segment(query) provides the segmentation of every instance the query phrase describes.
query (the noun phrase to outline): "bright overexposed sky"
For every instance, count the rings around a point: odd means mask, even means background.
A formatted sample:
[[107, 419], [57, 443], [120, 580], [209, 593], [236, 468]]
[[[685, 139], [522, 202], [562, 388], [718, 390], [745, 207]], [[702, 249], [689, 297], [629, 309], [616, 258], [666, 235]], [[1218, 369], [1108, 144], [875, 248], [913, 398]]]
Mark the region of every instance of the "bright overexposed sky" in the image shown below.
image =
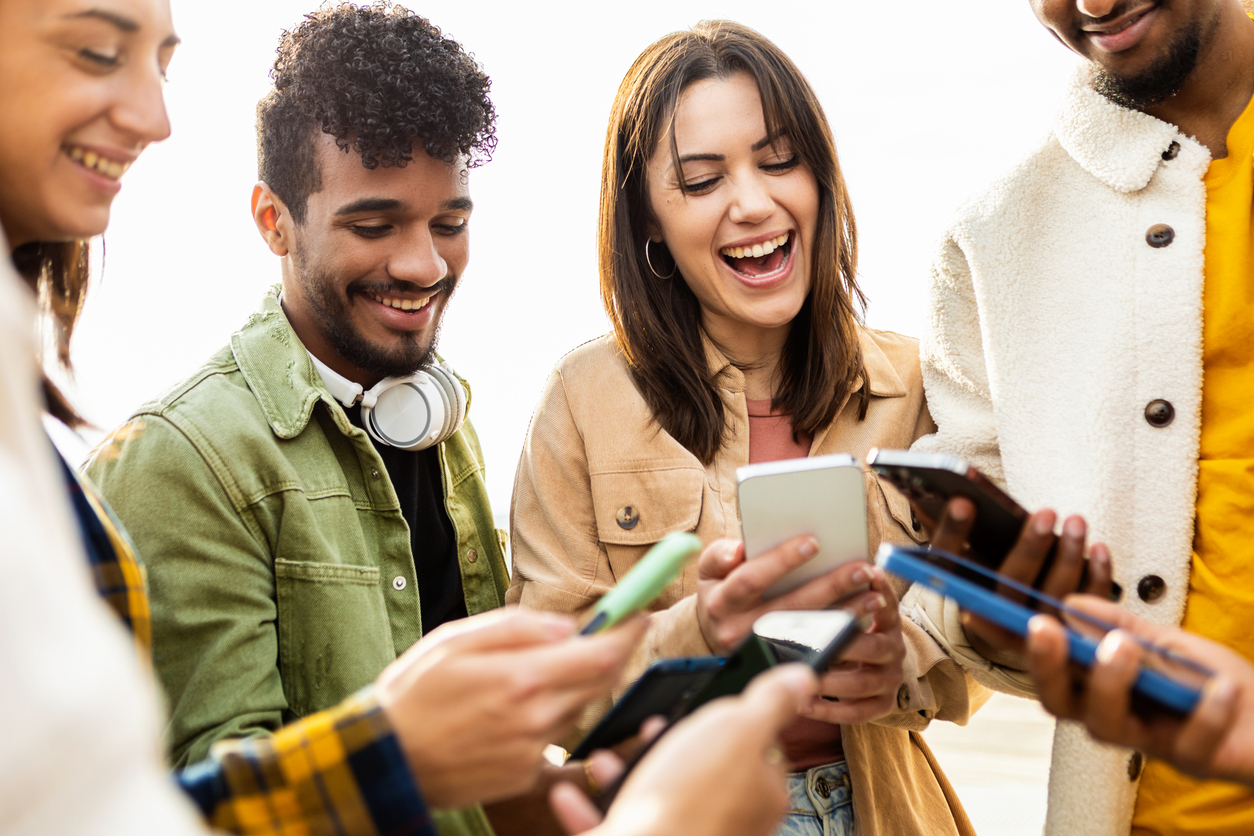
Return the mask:
[[[474, 386], [473, 417], [486, 453], [490, 491], [498, 519], [507, 513], [513, 473], [531, 414], [549, 370], [564, 352], [608, 330], [597, 290], [595, 239], [600, 162], [608, 112], [616, 86], [637, 54], [654, 39], [705, 18], [730, 18], [754, 27], [778, 43], [809, 76], [833, 125], [860, 232], [860, 279], [870, 298], [868, 324], [917, 335], [925, 319], [925, 285], [931, 250], [954, 209], [1043, 138], [1075, 60], [1038, 25], [1026, 0], [968, 3], [931, 0], [834, 0], [786, 4], [722, 0], [610, 2], [488, 2], [415, 6], [473, 53], [493, 79], [492, 95], [500, 115], [496, 159], [472, 173], [472, 260], [446, 318], [440, 350]], [[106, 260], [74, 343], [78, 403], [101, 428], [116, 425], [135, 407], [193, 372], [243, 324], [278, 275], [278, 261], [265, 249], [250, 219], [249, 198], [255, 179], [254, 106], [268, 88], [268, 71], [280, 33], [318, 5], [313, 0], [173, 0], [176, 25], [183, 41], [171, 69], [167, 98], [174, 131], [172, 139], [149, 150], [125, 178], [106, 240]]]

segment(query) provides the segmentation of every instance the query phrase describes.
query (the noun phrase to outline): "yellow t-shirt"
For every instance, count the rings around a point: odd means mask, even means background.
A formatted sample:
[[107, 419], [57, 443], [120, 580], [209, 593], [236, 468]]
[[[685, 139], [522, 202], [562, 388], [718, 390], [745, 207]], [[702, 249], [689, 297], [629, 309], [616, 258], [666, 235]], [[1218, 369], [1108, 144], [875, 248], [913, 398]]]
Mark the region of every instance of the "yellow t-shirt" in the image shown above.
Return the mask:
[[[1227, 645], [1254, 661], [1254, 259], [1254, 99], [1229, 131], [1227, 158], [1213, 161], [1206, 174], [1207, 202], [1203, 330], [1204, 374], [1196, 517], [1189, 590], [1183, 628]], [[1145, 767], [1133, 821], [1133, 836], [1206, 833], [1210, 836], [1254, 835], [1254, 791], [1227, 783], [1194, 780], [1159, 762], [1149, 761]]]

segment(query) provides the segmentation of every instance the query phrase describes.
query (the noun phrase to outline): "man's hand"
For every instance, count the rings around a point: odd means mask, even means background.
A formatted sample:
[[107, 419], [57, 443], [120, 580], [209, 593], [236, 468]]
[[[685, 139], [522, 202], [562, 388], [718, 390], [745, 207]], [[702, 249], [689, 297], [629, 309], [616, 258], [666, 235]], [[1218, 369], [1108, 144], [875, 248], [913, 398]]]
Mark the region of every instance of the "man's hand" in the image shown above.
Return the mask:
[[[1047, 595], [1059, 599], [1077, 591], [1108, 598], [1111, 589], [1112, 573], [1110, 553], [1105, 544], [1095, 543], [1085, 559], [1087, 524], [1081, 516], [1070, 516], [1063, 524], [1061, 536], [1055, 536], [1054, 531], [1057, 516], [1051, 509], [1042, 509], [1032, 514], [1025, 523], [1014, 547], [1002, 563], [998, 573], [1027, 586], [1036, 585], [1049, 552], [1057, 540], [1056, 554], [1049, 572], [1036, 588]], [[991, 662], [1016, 670], [1027, 670], [1024, 641], [1019, 637], [979, 617], [968, 615], [964, 620], [964, 627], [973, 647]], [[975, 507], [968, 499], [957, 497], [950, 500], [941, 519], [933, 528], [932, 547], [967, 557], [967, 536], [975, 522]], [[1001, 593], [1012, 599], [1021, 597], [1004, 588]], [[1088, 576], [1082, 589], [1081, 581], [1087, 565]]]
[[816, 698], [800, 712], [812, 718], [832, 723], [867, 723], [885, 716], [895, 708], [897, 692], [904, 680], [903, 664], [905, 652], [897, 599], [892, 587], [878, 567], [867, 567], [872, 573], [870, 588], [841, 605], [858, 616], [872, 614], [871, 626], [848, 646], [839, 659], [821, 678], [819, 695], [837, 700]]
[[[1059, 717], [1080, 721], [1099, 740], [1133, 747], [1195, 776], [1237, 781], [1254, 786], [1254, 665], [1232, 650], [1184, 631], [1143, 621], [1109, 602], [1089, 596], [1073, 596], [1066, 603], [1118, 627], [1100, 642], [1095, 665], [1077, 684], [1068, 661], [1066, 635], [1058, 621], [1047, 615], [1035, 616], [1029, 624], [1028, 655], [1030, 671], [1043, 706]], [[1164, 715], [1146, 719], [1130, 713], [1132, 687], [1146, 651], [1127, 634], [1133, 634], [1186, 657], [1217, 672], [1203, 690], [1202, 699], [1191, 716], [1183, 720]]]
[[[681, 833], [687, 836], [724, 836], [730, 832], [744, 836], [770, 836], [787, 808], [786, 765], [778, 747], [779, 732], [795, 718], [799, 709], [812, 700], [818, 686], [812, 672], [800, 665], [785, 665], [758, 676], [741, 696], [719, 699], [703, 707], [670, 731], [636, 767], [623, 786], [602, 823], [595, 807], [574, 786], [558, 784], [551, 796], [556, 814], [571, 833], [587, 832], [590, 836], [651, 836], [662, 833]], [[612, 768], [596, 778], [603, 783], [613, 778]]]
[[761, 595], [775, 582], [816, 555], [819, 543], [809, 535], [795, 538], [753, 560], [746, 560], [742, 542], [727, 539], [715, 541], [704, 549], [698, 561], [697, 617], [704, 639], [716, 653], [726, 653], [733, 649], [748, 636], [755, 620], [768, 611], [822, 609], [851, 594], [874, 577], [874, 566], [860, 561], [846, 564], [783, 595], [766, 601]]
[[575, 619], [555, 614], [504, 609], [445, 624], [417, 643], [382, 673], [376, 682], [377, 695], [428, 801], [436, 808], [453, 808], [505, 798], [525, 792], [536, 783], [544, 765], [543, 748], [571, 730], [588, 702], [607, 693], [617, 684], [632, 652], [644, 633], [647, 621], [639, 616], [596, 636], [574, 639]]

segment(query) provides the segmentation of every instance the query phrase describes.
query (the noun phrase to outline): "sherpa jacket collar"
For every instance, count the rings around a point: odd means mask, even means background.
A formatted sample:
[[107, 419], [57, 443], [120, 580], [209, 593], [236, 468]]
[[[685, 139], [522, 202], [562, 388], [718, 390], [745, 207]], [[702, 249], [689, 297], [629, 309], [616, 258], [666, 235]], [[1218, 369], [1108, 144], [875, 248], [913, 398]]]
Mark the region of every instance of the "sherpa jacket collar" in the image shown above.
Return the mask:
[[1083, 66], [1073, 77], [1062, 106], [1055, 120], [1055, 134], [1063, 149], [1085, 170], [1110, 188], [1122, 193], [1132, 193], [1145, 188], [1150, 182], [1173, 142], [1188, 143], [1207, 151], [1196, 140], [1184, 136], [1177, 127], [1147, 114], [1116, 105], [1093, 89], [1091, 67]]

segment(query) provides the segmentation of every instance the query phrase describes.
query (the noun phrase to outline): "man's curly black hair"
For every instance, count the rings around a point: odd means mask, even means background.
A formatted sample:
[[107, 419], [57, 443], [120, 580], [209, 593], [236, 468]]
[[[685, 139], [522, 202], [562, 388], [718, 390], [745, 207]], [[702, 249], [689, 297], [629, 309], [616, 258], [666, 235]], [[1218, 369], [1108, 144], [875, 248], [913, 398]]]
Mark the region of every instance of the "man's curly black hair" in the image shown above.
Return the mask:
[[275, 88], [259, 103], [257, 124], [259, 176], [287, 206], [297, 224], [304, 221], [308, 196], [321, 188], [321, 174], [316, 159], [317, 131], [333, 136], [340, 148], [358, 153], [365, 168], [405, 166], [417, 145], [431, 156], [451, 164], [464, 157], [471, 168], [489, 160], [496, 145], [495, 128], [496, 112], [489, 98], [490, 80], [471, 56], [427, 20], [399, 6], [379, 0], [364, 8], [347, 3], [326, 4], [291, 30], [283, 33], [272, 73]]

